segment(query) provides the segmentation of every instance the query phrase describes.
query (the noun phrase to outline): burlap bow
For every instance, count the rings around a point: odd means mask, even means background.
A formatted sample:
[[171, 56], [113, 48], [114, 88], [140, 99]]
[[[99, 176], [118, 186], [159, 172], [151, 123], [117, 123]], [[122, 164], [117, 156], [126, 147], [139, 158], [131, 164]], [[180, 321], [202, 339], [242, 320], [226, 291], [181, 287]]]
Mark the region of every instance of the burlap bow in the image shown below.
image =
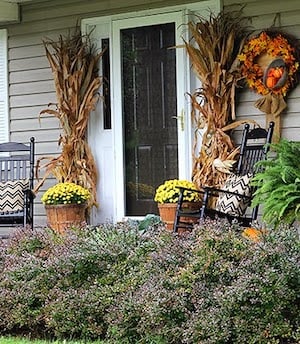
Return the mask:
[[274, 129], [273, 142], [278, 142], [280, 138], [280, 136], [281, 120], [280, 115], [282, 112], [287, 106], [287, 105], [284, 99], [283, 95], [277, 95], [270, 93], [267, 94], [267, 95], [260, 99], [255, 102], [255, 107], [256, 107], [261, 111], [265, 113], [266, 113], [266, 118], [267, 126], [270, 121], [274, 121], [275, 125]]

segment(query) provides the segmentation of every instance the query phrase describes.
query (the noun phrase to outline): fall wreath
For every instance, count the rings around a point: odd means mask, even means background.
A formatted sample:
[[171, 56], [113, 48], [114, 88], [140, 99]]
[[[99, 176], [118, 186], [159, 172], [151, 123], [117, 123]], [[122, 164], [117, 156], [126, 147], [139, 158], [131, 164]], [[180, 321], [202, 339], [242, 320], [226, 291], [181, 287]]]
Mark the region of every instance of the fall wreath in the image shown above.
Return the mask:
[[296, 50], [282, 34], [268, 34], [265, 30], [257, 36], [250, 39], [244, 46], [242, 52], [238, 57], [241, 62], [241, 70], [242, 74], [246, 79], [248, 86], [259, 94], [264, 95], [270, 93], [286, 95], [287, 91], [293, 87], [295, 83], [295, 74], [299, 67], [296, 55]]
[[266, 113], [267, 121], [275, 121], [275, 140], [278, 140], [280, 136], [280, 114], [287, 106], [284, 98], [289, 90], [291, 90], [297, 83], [297, 74], [299, 66], [299, 50], [293, 38], [282, 33], [273, 31], [263, 31], [258, 35], [251, 38], [247, 41], [238, 57], [241, 64], [241, 73], [245, 78], [248, 86], [262, 96], [255, 104], [258, 109]]

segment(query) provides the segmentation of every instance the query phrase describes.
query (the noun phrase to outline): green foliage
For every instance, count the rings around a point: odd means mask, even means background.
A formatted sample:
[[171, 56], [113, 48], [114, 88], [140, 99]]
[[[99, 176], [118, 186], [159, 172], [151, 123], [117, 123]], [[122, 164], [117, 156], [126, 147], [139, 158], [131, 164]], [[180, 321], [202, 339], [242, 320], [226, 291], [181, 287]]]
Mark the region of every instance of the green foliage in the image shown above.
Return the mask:
[[277, 343], [294, 344], [300, 341], [299, 327], [300, 323], [300, 273], [299, 269], [300, 253], [299, 234], [295, 228], [289, 227], [279, 228], [262, 236], [260, 242], [253, 242], [241, 236], [242, 228], [222, 221], [208, 221], [197, 227], [190, 235], [172, 235], [162, 227], [152, 226], [140, 230], [140, 222], [129, 221], [125, 223], [106, 224], [99, 227], [68, 231], [63, 235], [47, 231], [26, 229], [18, 231], [8, 241], [2, 241], [0, 247], [0, 334], [29, 336], [33, 338], [50, 338], [58, 340], [101, 340], [105, 343], [194, 344], [219, 343], [260, 344]]
[[[194, 279], [191, 290], [191, 297], [194, 301], [194, 311], [190, 321], [192, 325], [187, 329], [186, 334], [192, 343], [238, 343], [242, 344], [255, 343], [297, 343], [297, 330], [300, 321], [299, 306], [299, 267], [297, 261], [299, 257], [299, 238], [297, 232], [288, 229], [269, 233], [259, 244], [251, 243], [245, 241], [230, 230], [225, 233], [215, 229], [203, 233], [201, 242], [196, 250], [200, 252], [190, 266], [190, 271], [184, 275], [185, 282], [188, 275]], [[206, 260], [202, 259], [204, 251], [206, 255]], [[200, 277], [195, 280], [195, 273]]]
[[[0, 316], [1, 320], [0, 333], [20, 333], [36, 335], [47, 335], [59, 338], [84, 338], [95, 339], [105, 335], [107, 325], [103, 319], [108, 307], [114, 300], [116, 295], [124, 290], [134, 289], [143, 279], [147, 278], [147, 272], [138, 267], [146, 259], [148, 252], [155, 250], [156, 244], [146, 235], [141, 234], [137, 228], [122, 224], [117, 228], [111, 225], [107, 225], [100, 228], [77, 231], [70, 231], [63, 236], [55, 235], [50, 231], [38, 231], [27, 229], [18, 231], [8, 242], [3, 242], [0, 253], [0, 286], [1, 290], [0, 301]], [[39, 241], [39, 245], [32, 245]]]
[[64, 341], [63, 343], [60, 341], [56, 341], [36, 340], [32, 340], [24, 338], [12, 337], [0, 337], [0, 343], [3, 344], [103, 344], [103, 342], [101, 341], [92, 341], [94, 342], [88, 341]]
[[264, 167], [264, 170], [257, 174], [252, 180], [252, 185], [258, 189], [255, 191], [252, 205], [263, 204], [263, 220], [270, 225], [278, 226], [282, 222], [291, 224], [295, 221], [300, 219], [300, 162], [299, 158], [300, 154], [300, 142], [293, 142], [282, 139], [279, 143], [271, 144], [271, 153], [267, 161], [258, 162], [258, 165]]

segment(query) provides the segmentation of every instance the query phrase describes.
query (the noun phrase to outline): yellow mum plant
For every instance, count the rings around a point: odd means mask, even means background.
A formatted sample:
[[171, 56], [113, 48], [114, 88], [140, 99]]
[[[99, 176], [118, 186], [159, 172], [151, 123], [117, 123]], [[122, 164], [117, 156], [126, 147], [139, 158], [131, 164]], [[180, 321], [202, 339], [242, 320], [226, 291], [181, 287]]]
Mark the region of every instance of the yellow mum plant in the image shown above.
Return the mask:
[[[186, 180], [180, 180], [175, 179], [171, 180], [167, 180], [156, 189], [155, 197], [154, 200], [160, 204], [167, 203], [177, 203], [180, 192], [179, 187], [183, 187], [188, 189], [192, 189], [196, 190], [196, 187], [194, 183]], [[195, 191], [184, 190], [184, 201], [189, 202], [199, 202], [201, 199], [201, 194]]]
[[43, 204], [47, 205], [70, 204], [83, 204], [87, 202], [91, 196], [90, 191], [83, 187], [74, 183], [67, 182], [63, 183], [59, 183], [48, 189], [43, 195], [41, 199]]

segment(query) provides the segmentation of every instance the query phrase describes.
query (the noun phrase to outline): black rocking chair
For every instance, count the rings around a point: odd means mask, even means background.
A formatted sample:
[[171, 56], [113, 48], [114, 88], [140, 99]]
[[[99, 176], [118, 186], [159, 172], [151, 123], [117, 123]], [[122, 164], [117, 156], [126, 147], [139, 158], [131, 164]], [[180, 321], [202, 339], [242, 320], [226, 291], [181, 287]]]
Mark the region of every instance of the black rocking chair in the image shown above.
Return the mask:
[[34, 172], [34, 138], [32, 137], [29, 144], [25, 144], [14, 142], [9, 142], [0, 144], [0, 227], [33, 226], [33, 206], [35, 195], [33, 192]]
[[[192, 191], [185, 188], [180, 188], [180, 193], [175, 218], [173, 231], [177, 233], [179, 228], [192, 229], [195, 224], [192, 222], [187, 222], [188, 218], [196, 220], [199, 222], [207, 217], [210, 218], [226, 218], [230, 221], [234, 221], [244, 226], [249, 226], [257, 219], [259, 206], [254, 207], [251, 212], [247, 212], [247, 208], [251, 205], [252, 195], [254, 190], [250, 183], [252, 177], [257, 171], [255, 164], [259, 161], [266, 159], [269, 148], [272, 138], [274, 127], [274, 122], [270, 122], [268, 129], [258, 128], [254, 128], [250, 130], [250, 124], [245, 124], [242, 136], [239, 155], [233, 173], [230, 174], [222, 189], [203, 186], [201, 190], [195, 190], [203, 195], [201, 208], [196, 210], [188, 210], [183, 206], [184, 202], [184, 192]], [[209, 204], [215, 204], [214, 208]]]

